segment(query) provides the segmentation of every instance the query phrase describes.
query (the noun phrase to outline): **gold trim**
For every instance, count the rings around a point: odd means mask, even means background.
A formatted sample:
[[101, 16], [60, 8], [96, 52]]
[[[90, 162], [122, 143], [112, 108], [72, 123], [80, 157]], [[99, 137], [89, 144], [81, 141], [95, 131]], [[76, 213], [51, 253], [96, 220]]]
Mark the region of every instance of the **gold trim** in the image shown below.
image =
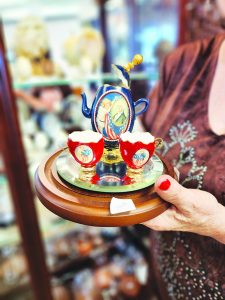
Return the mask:
[[139, 54], [136, 54], [133, 58], [132, 62], [129, 62], [124, 68], [127, 72], [131, 72], [129, 71], [134, 68], [135, 65], [138, 65], [142, 63], [143, 61], [143, 56]]

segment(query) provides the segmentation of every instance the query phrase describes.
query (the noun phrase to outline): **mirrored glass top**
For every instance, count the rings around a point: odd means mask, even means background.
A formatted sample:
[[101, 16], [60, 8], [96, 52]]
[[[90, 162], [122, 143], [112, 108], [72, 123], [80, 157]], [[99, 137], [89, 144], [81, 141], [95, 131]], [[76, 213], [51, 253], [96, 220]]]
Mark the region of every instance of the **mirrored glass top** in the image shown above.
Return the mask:
[[88, 170], [80, 166], [66, 148], [59, 156], [56, 161], [56, 168], [59, 175], [65, 182], [73, 186], [92, 191], [103, 192], [116, 193], [133, 191], [142, 189], [154, 184], [158, 177], [162, 175], [164, 170], [164, 165], [157, 155], [153, 155], [151, 159], [142, 169], [135, 173], [127, 167], [125, 162], [121, 161], [116, 163], [109, 164], [102, 161], [98, 162], [95, 168], [91, 170]]

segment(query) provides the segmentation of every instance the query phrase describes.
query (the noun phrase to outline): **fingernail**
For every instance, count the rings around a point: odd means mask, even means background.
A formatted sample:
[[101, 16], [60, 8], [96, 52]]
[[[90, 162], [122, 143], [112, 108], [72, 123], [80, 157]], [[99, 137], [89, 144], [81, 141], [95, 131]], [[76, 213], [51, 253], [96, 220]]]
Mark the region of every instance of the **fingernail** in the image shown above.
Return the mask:
[[159, 190], [160, 189], [164, 191], [168, 190], [171, 184], [172, 183], [168, 180], [170, 179], [166, 179], [164, 182], [163, 180], [159, 186]]

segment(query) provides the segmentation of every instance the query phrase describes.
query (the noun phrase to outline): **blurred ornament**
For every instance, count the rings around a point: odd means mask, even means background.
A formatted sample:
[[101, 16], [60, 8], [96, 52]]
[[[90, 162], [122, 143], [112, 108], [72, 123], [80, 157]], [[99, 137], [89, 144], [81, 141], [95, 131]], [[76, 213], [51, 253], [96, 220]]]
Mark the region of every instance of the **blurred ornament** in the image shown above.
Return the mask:
[[36, 122], [31, 118], [32, 119], [24, 120], [24, 123], [22, 125], [23, 133], [29, 135], [33, 135], [37, 133], [38, 132], [38, 128]]
[[25, 80], [29, 79], [33, 76], [47, 76], [55, 74], [57, 69], [57, 74], [61, 74], [58, 65], [56, 68], [50, 57], [49, 41], [47, 30], [45, 24], [42, 20], [35, 16], [27, 16], [20, 21], [16, 26], [14, 36], [14, 50], [16, 55], [16, 59], [15, 66], [13, 69], [14, 74], [17, 80]]
[[17, 56], [22, 56], [26, 57], [30, 59], [36, 59], [42, 57], [47, 53], [49, 49], [48, 36], [46, 26], [42, 20], [35, 16], [28, 16], [24, 18], [16, 25], [14, 39], [14, 48]]
[[87, 255], [92, 251], [93, 247], [93, 243], [90, 237], [86, 235], [83, 233], [84, 234], [80, 234], [77, 239], [77, 243], [76, 248], [77, 246], [77, 251], [79, 254], [79, 255], [83, 256]]
[[[88, 126], [85, 126], [86, 122], [86, 121], [83, 117], [81, 106], [82, 104], [79, 93], [79, 97], [76, 95], [71, 95], [65, 98], [64, 102], [63, 103], [63, 115], [66, 120], [65, 120], [63, 124], [65, 129], [71, 132], [75, 130], [81, 130], [90, 129], [90, 125], [88, 121]], [[77, 90], [80, 91], [80, 90], [81, 89]]]
[[16, 59], [15, 67], [13, 71], [15, 71], [14, 77], [18, 78], [23, 81], [24, 80], [31, 77], [33, 72], [32, 69], [32, 65], [29, 59], [24, 56], [19, 56], [17, 60]]
[[58, 113], [60, 112], [62, 108], [62, 104], [63, 96], [62, 91], [57, 87], [45, 87], [40, 90], [40, 96], [39, 94], [40, 102], [42, 102], [44, 106], [48, 112]]
[[96, 271], [94, 275], [94, 279], [96, 287], [102, 290], [105, 289], [109, 288], [113, 280], [112, 274], [111, 273], [109, 269], [110, 268], [105, 267], [101, 267]]
[[135, 270], [135, 274], [137, 278], [140, 283], [140, 284], [144, 285], [147, 284], [148, 274], [148, 265], [145, 263], [140, 264], [142, 265], [137, 265], [137, 268]]
[[112, 263], [110, 266], [110, 270], [112, 274], [116, 279], [120, 279], [123, 274], [123, 270], [121, 265], [116, 264]]
[[5, 226], [9, 224], [14, 221], [14, 214], [10, 191], [7, 178], [6, 177], [4, 174], [0, 174], [0, 225]]
[[157, 59], [159, 64], [161, 64], [166, 56], [167, 55], [171, 52], [174, 48], [173, 44], [168, 40], [163, 39], [161, 40], [160, 40], [156, 46], [155, 51], [154, 49], [154, 54]]
[[[51, 113], [47, 113], [49, 114], [44, 114], [40, 119], [40, 128], [51, 138], [56, 142], [59, 136], [58, 135], [63, 129], [62, 130], [62, 125], [59, 119], [56, 114]], [[67, 136], [66, 139], [67, 141]]]
[[22, 277], [26, 276], [28, 272], [27, 264], [25, 258], [24, 254], [20, 253], [17, 253], [7, 258], [1, 266], [1, 269], [0, 276], [4, 278], [3, 279], [5, 283], [10, 284], [14, 283], [22, 279]]
[[67, 38], [64, 45], [64, 55], [69, 65], [71, 65], [79, 70], [82, 73], [78, 73], [78, 75], [85, 74], [90, 75], [88, 74], [94, 73], [101, 64], [105, 49], [103, 37], [99, 31], [91, 27], [85, 27], [76, 35], [74, 35]]
[[120, 234], [120, 229], [117, 227], [102, 227], [101, 230], [101, 234], [103, 237], [104, 238], [107, 240], [109, 239], [110, 240], [117, 238]]
[[53, 241], [52, 249], [53, 253], [59, 257], [63, 258], [64, 257], [68, 257], [70, 255], [71, 251], [70, 246], [66, 239], [67, 238], [61, 238], [59, 239], [54, 242]]
[[46, 134], [46, 133], [40, 131], [36, 133], [34, 137], [34, 144], [36, 148], [36, 149], [41, 150], [47, 149], [47, 148], [49, 144], [49, 139], [47, 135]]
[[121, 279], [119, 286], [119, 289], [122, 293], [123, 294], [128, 297], [134, 297], [138, 295], [140, 291], [141, 287], [140, 283], [138, 281], [134, 275], [124, 275]]
[[24, 148], [25, 146], [26, 153], [25, 153], [28, 159], [29, 154], [28, 156], [28, 152], [33, 151], [35, 148], [35, 146], [31, 137], [27, 135], [23, 135], [22, 137]]
[[52, 287], [52, 289], [53, 299], [56, 300], [69, 300], [71, 299], [69, 291], [66, 288], [66, 287], [61, 284], [57, 284]]
[[103, 239], [99, 236], [94, 236], [93, 239], [93, 243], [95, 247], [98, 247], [104, 244], [104, 243]]
[[94, 284], [93, 279], [93, 274], [91, 270], [86, 269], [76, 274], [73, 281], [72, 285], [73, 295], [73, 299], [76, 300], [103, 300], [98, 290]]

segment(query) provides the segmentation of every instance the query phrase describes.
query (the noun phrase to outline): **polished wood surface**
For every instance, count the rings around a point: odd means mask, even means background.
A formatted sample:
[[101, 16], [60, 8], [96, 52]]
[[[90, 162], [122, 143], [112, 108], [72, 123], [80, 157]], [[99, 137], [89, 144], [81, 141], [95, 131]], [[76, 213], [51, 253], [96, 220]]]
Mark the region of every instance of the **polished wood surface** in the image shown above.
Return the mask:
[[21, 137], [17, 115], [15, 99], [12, 88], [11, 81], [7, 67], [1, 23], [0, 26], [0, 117], [1, 149], [11, 192], [16, 215], [16, 219], [20, 230], [23, 247], [25, 251], [31, 277], [31, 283], [33, 287], [35, 300], [51, 300], [52, 298], [50, 290], [49, 277], [45, 261], [45, 257], [35, 209], [33, 196], [27, 170], [27, 166], [23, 147]]
[[[124, 226], [136, 224], [143, 222], [155, 217], [167, 209], [168, 204], [161, 199], [159, 197], [154, 191], [152, 186], [138, 191], [121, 193], [100, 193], [72, 187], [63, 182], [57, 173], [55, 166], [56, 159], [64, 149], [61, 149], [52, 155], [38, 167], [35, 177], [35, 184], [37, 195], [44, 205], [54, 213], [66, 219], [79, 223], [95, 226]], [[123, 213], [115, 215], [110, 215], [109, 207], [112, 197], [115, 197], [123, 199], [132, 199], [137, 209], [128, 213]], [[174, 169], [167, 161], [163, 159], [164, 167], [164, 173], [168, 174], [175, 178]]]

